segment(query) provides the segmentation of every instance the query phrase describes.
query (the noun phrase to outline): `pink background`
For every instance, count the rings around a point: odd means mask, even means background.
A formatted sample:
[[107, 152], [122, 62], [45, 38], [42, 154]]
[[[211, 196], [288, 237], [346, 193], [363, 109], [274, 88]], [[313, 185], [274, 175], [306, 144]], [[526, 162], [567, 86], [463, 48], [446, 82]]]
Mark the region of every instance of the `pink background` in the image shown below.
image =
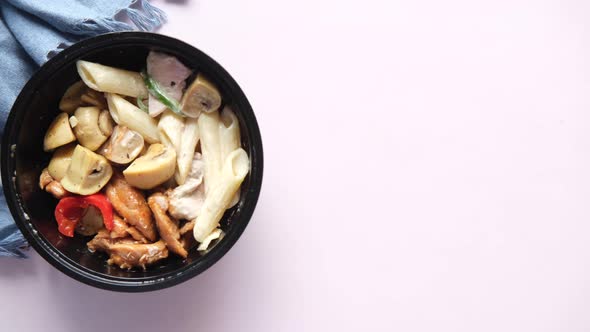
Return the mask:
[[160, 32], [188, 41], [218, 60], [236, 79], [250, 99], [259, 120], [265, 147], [265, 180], [258, 207], [252, 221], [240, 241], [219, 263], [198, 277], [173, 288], [146, 294], [120, 294], [94, 289], [61, 274], [32, 251], [30, 260], [0, 259], [0, 325], [3, 331], [325, 331], [589, 331], [590, 325], [590, 89], [590, 2], [579, 0], [446, 0], [381, 1], [313, 0], [285, 1], [259, 0], [153, 1], [167, 11], [171, 21]]

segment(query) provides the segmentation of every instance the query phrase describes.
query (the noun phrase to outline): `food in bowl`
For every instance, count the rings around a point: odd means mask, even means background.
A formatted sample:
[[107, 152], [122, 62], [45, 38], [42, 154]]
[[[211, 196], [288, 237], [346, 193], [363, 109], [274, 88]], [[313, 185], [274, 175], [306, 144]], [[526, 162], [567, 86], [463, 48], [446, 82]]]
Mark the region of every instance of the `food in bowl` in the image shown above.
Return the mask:
[[205, 253], [225, 235], [218, 225], [225, 211], [237, 204], [241, 185], [249, 170], [249, 157], [241, 146], [238, 117], [230, 107], [224, 106], [222, 97], [214, 83], [201, 73], [196, 73], [173, 56], [153, 51], [147, 56], [145, 70], [140, 73], [81, 60], [77, 62], [77, 70], [81, 79], [66, 90], [59, 104], [60, 112], [48, 128], [42, 147], [53, 156], [39, 178], [40, 187], [59, 200], [54, 213], [59, 232], [67, 237], [80, 236], [93, 237], [87, 244], [88, 250], [105, 252], [109, 256], [108, 263], [124, 269], [145, 268], [172, 255], [186, 258], [190, 249]]

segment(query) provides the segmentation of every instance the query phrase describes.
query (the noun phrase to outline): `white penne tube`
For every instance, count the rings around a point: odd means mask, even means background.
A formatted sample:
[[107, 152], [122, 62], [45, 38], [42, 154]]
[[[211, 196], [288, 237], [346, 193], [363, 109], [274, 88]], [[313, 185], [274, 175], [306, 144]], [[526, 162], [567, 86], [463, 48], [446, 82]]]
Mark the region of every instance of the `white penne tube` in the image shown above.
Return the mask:
[[128, 96], [145, 98], [149, 96], [143, 80], [140, 74], [136, 72], [121, 69], [86, 61], [79, 60], [76, 63], [78, 73], [86, 85], [92, 89], [102, 92], [114, 93]]
[[206, 252], [211, 249], [210, 246], [212, 241], [219, 239], [219, 242], [225, 235], [225, 234], [222, 229], [216, 228], [211, 234], [206, 237], [202, 243], [198, 246], [197, 250]]
[[214, 187], [222, 167], [221, 150], [221, 146], [219, 134], [219, 126], [220, 120], [218, 111], [208, 113], [202, 112], [198, 118], [198, 125], [201, 143], [201, 150], [205, 167], [205, 191], [206, 193]]
[[241, 147], [228, 155], [224, 163], [222, 171], [218, 181], [206, 196], [205, 200], [201, 209], [200, 214], [196, 219], [193, 234], [196, 240], [201, 244], [218, 226], [219, 222], [230, 203], [235, 193], [239, 190], [240, 186], [248, 172], [250, 167], [247, 153]]
[[180, 141], [180, 148], [177, 154], [177, 173], [175, 174], [175, 178], [178, 184], [181, 185], [185, 183], [191, 167], [195, 153], [196, 146], [199, 140], [199, 133], [198, 120], [193, 118], [186, 118]]
[[188, 175], [192, 163], [199, 137], [199, 132], [197, 119], [189, 118], [185, 119], [167, 109], [162, 115], [158, 123], [158, 129], [159, 137], [162, 143], [174, 149], [177, 154], [177, 169], [175, 173], [175, 179], [178, 185], [184, 184]]
[[230, 108], [226, 106], [223, 110], [220, 115], [219, 130], [221, 150], [222, 160], [224, 160], [228, 155], [239, 147], [240, 147], [240, 134], [239, 123], [237, 117], [234, 113]]
[[[240, 139], [240, 135], [239, 122], [234, 112], [226, 105], [220, 115], [219, 131], [221, 150], [221, 160], [224, 161], [230, 153], [241, 146]], [[228, 208], [234, 206], [239, 200], [239, 191], [237, 191], [232, 200]]]
[[125, 126], [132, 130], [137, 132], [143, 136], [144, 140], [150, 143], [156, 143], [160, 142], [156, 120], [120, 96], [115, 94], [107, 93], [106, 96], [110, 115], [117, 124]]
[[184, 119], [180, 116], [176, 114], [169, 110], [166, 110], [162, 115], [158, 123], [158, 132], [160, 140], [163, 144], [170, 147], [174, 149], [178, 155], [180, 151], [181, 139], [184, 127]]

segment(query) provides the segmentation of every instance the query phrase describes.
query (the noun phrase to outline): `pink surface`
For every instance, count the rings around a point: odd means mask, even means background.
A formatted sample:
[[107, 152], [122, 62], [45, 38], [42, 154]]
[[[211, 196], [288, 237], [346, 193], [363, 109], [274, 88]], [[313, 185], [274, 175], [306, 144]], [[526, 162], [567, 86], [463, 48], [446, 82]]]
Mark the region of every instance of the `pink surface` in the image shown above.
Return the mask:
[[265, 146], [265, 180], [259, 204], [251, 224], [235, 247], [216, 265], [202, 275], [172, 289], [142, 294], [118, 294], [91, 288], [61, 274], [32, 252], [32, 260], [0, 259], [0, 326], [2, 331], [196, 331], [504, 331], [590, 331], [590, 157], [590, 2], [572, 0], [450, 1], [335, 1], [206, 0], [154, 1], [168, 12], [172, 21], [160, 32], [188, 41], [218, 60], [236, 79], [250, 99], [259, 120]]

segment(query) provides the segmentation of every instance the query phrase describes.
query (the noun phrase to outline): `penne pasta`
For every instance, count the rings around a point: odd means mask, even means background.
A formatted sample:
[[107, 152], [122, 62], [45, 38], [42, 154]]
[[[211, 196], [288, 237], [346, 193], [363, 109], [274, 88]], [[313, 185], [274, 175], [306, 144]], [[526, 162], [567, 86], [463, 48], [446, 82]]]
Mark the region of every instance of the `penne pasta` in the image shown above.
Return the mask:
[[175, 149], [177, 156], [177, 169], [175, 173], [175, 179], [178, 185], [184, 184], [187, 178], [194, 156], [196, 147], [199, 140], [199, 132], [197, 119], [189, 118], [185, 119], [167, 109], [162, 115], [158, 124], [158, 130], [160, 139], [162, 143]]
[[231, 202], [232, 198], [239, 189], [250, 168], [248, 154], [241, 148], [239, 148], [228, 155], [224, 163], [221, 173], [217, 182], [213, 188], [210, 188], [210, 192], [207, 194], [199, 215], [196, 219], [193, 231], [194, 238], [201, 243], [216, 229], [225, 211]]
[[114, 121], [119, 125], [125, 126], [132, 130], [137, 132], [143, 136], [144, 140], [150, 143], [156, 143], [160, 142], [156, 120], [154, 119], [134, 105], [120, 96], [115, 94], [108, 93], [106, 94], [109, 111]]
[[180, 116], [176, 114], [169, 110], [166, 110], [162, 115], [158, 123], [158, 132], [160, 140], [164, 145], [171, 147], [175, 149], [178, 156], [180, 150], [181, 138], [184, 127], [184, 119]]
[[198, 125], [201, 143], [201, 151], [205, 165], [205, 175], [204, 179], [205, 183], [205, 192], [207, 193], [214, 186], [221, 171], [222, 166], [221, 151], [221, 146], [219, 134], [219, 124], [220, 122], [218, 110], [210, 113], [202, 113], [198, 118]]
[[240, 134], [239, 123], [237, 117], [234, 113], [230, 108], [226, 106], [223, 110], [220, 115], [219, 130], [221, 150], [222, 160], [224, 160], [228, 155], [239, 147], [240, 147]]
[[148, 98], [148, 92], [145, 86], [143, 79], [139, 73], [131, 71], [120, 69], [91, 62], [79, 60], [76, 63], [78, 73], [87, 86], [95, 90], [102, 92], [114, 93], [126, 96]]
[[210, 247], [212, 241], [218, 240], [218, 242], [224, 238], [225, 234], [222, 229], [216, 228], [211, 234], [206, 237], [202, 243], [198, 246], [197, 250], [203, 252], [208, 252], [213, 247]]
[[179, 152], [177, 154], [177, 173], [175, 174], [175, 178], [178, 184], [181, 185], [185, 183], [191, 167], [195, 153], [195, 150], [199, 140], [199, 133], [198, 120], [193, 118], [186, 118], [184, 128], [181, 136], [181, 140]]
[[[258, 194], [247, 177], [251, 168], [249, 156], [242, 146], [240, 130], [249, 128], [240, 122], [245, 115], [231, 109], [232, 101], [225, 99], [218, 87], [198, 70], [208, 68], [189, 68], [173, 55], [149, 51], [146, 62], [123, 62], [131, 69], [148, 68], [140, 73], [86, 61], [76, 61], [76, 67], [80, 80], [67, 88], [59, 102], [60, 113], [53, 120], [43, 138], [43, 150], [54, 154], [39, 177], [39, 188], [59, 199], [54, 212], [58, 232], [67, 237], [77, 236], [78, 245], [88, 236], [95, 236], [86, 245], [91, 252], [102, 251], [108, 258], [105, 264], [115, 265], [122, 269], [143, 268], [157, 264], [156, 269], [194, 255], [207, 256], [222, 240], [226, 232], [237, 231], [230, 226], [246, 202]], [[170, 255], [180, 256], [169, 262], [163, 261]], [[112, 63], [96, 58], [98, 62]]]
[[[221, 153], [221, 160], [224, 161], [230, 153], [241, 146], [240, 137], [239, 121], [238, 121], [237, 117], [230, 107], [225, 106], [220, 115], [219, 130]], [[233, 198], [231, 203], [228, 207], [233, 207], [239, 200], [239, 191], [237, 191]]]

